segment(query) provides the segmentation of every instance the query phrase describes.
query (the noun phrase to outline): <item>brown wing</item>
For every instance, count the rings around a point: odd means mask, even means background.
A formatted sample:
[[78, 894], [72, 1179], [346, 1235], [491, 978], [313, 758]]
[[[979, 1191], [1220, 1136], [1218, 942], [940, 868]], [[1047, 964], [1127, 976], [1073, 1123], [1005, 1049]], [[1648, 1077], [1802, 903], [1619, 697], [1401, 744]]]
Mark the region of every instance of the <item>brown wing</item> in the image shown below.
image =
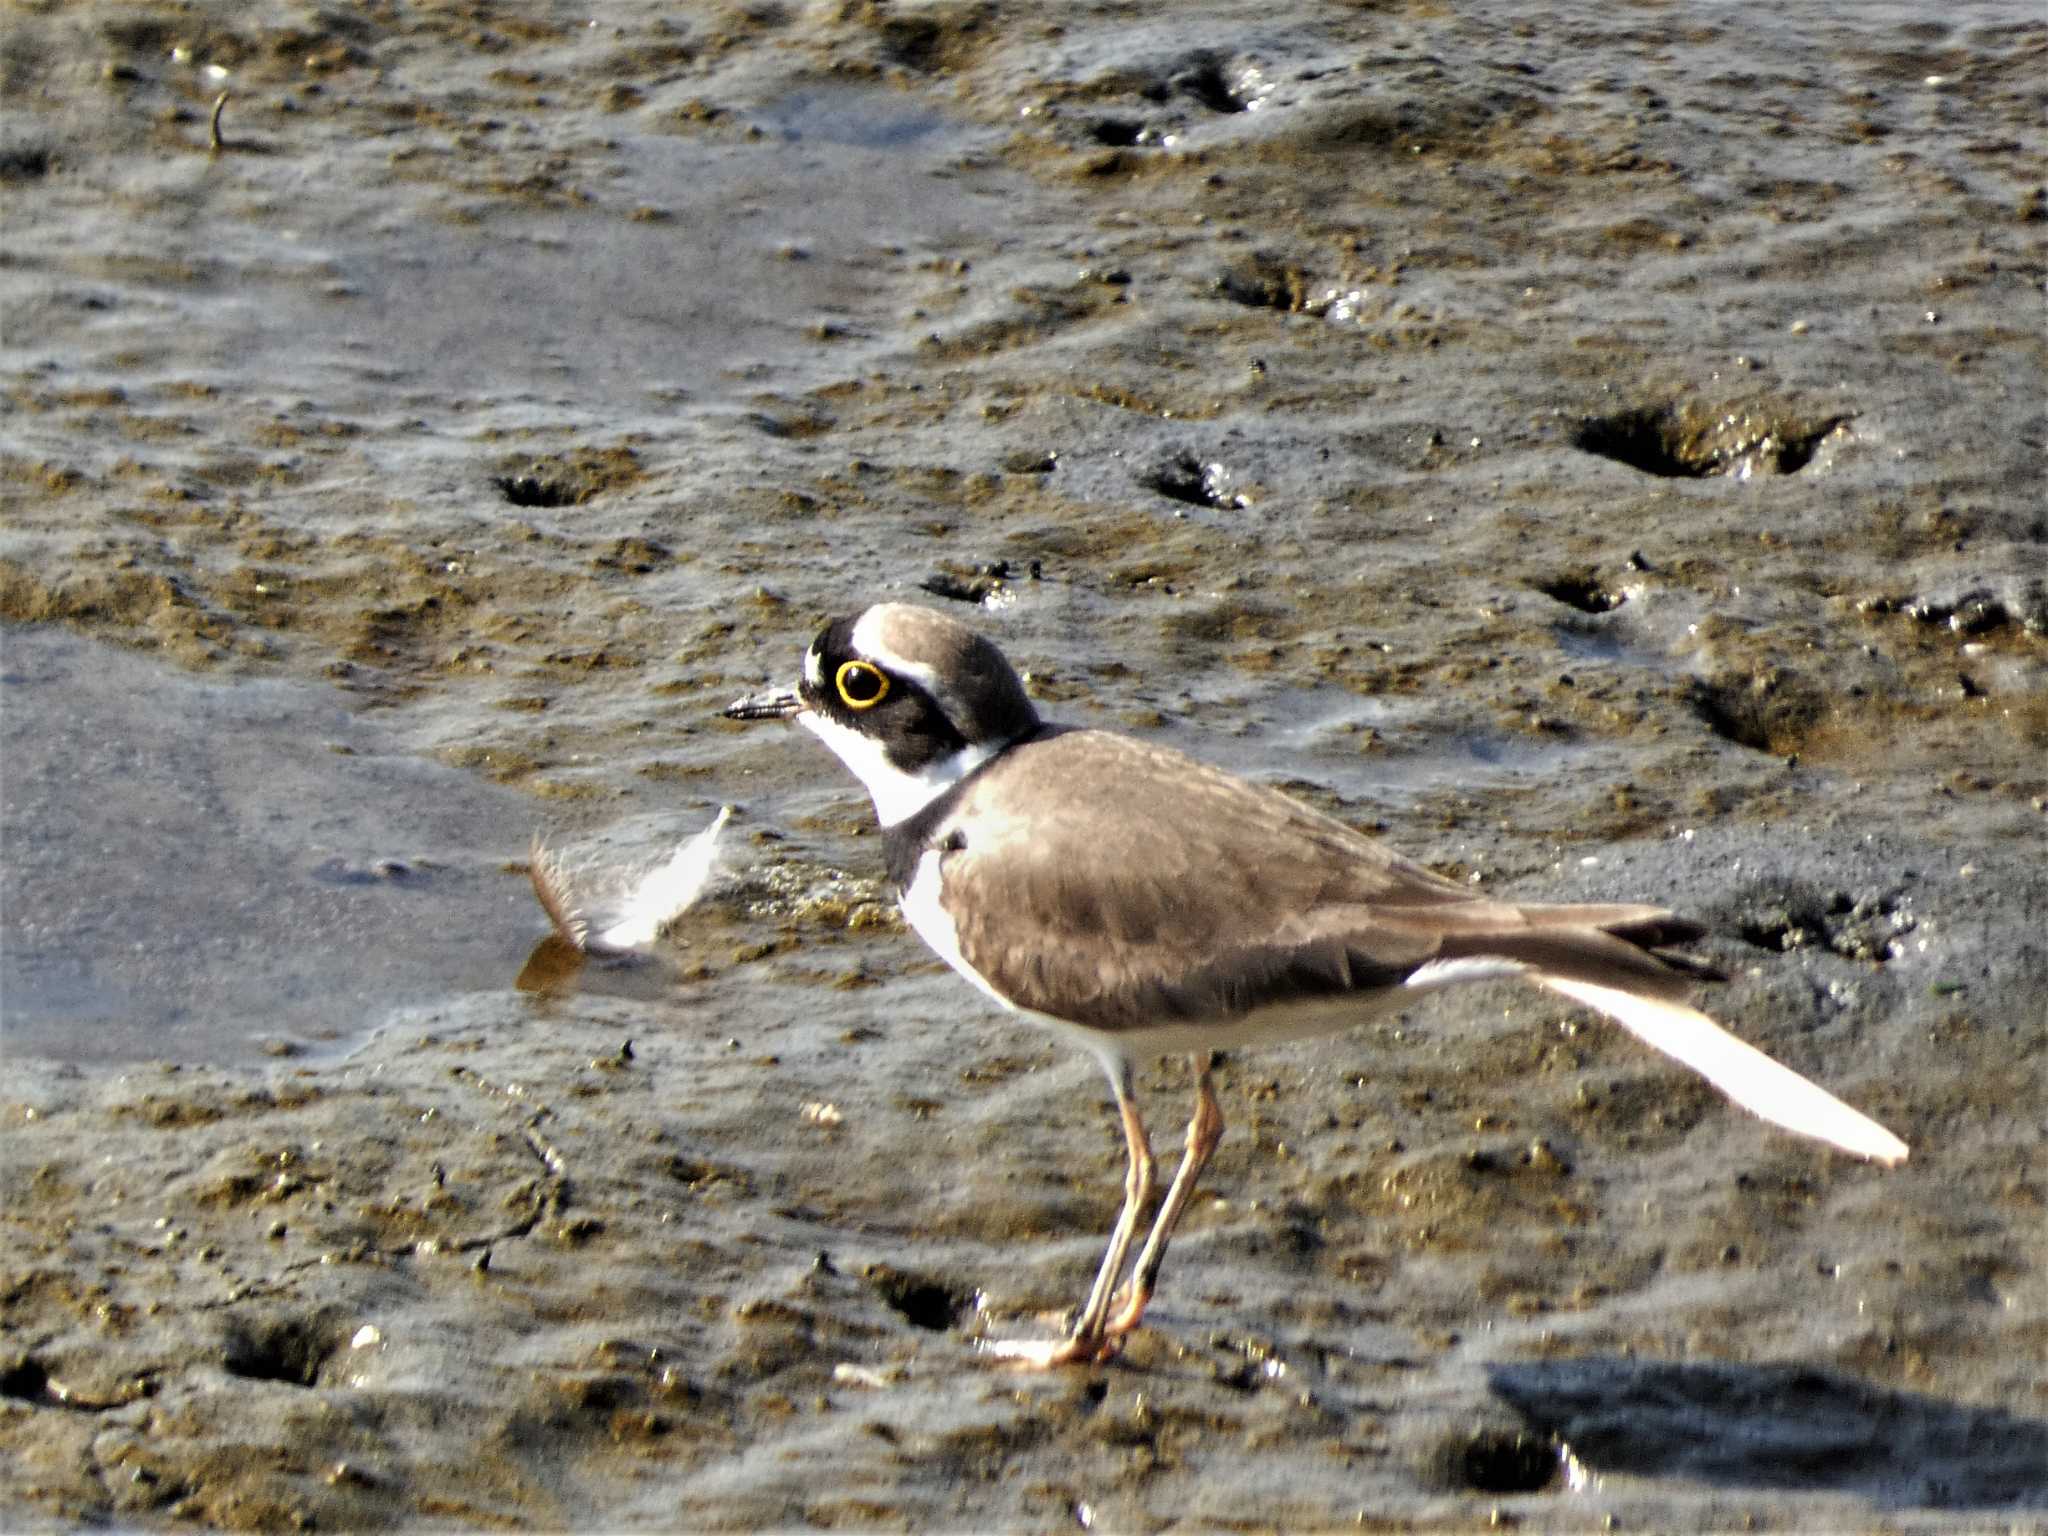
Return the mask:
[[1695, 937], [1696, 927], [1651, 906], [1519, 906], [1480, 899], [1363, 835], [1280, 794], [1162, 748], [1103, 732], [1071, 731], [1017, 747], [967, 789], [956, 811], [974, 832], [944, 857], [944, 880], [963, 958], [1000, 991], [1026, 1008], [1109, 1030], [1162, 1020], [1235, 1017], [1263, 1006], [1395, 985], [1431, 959], [1500, 958], [1558, 975], [1664, 995], [1684, 981], [1642, 947]]

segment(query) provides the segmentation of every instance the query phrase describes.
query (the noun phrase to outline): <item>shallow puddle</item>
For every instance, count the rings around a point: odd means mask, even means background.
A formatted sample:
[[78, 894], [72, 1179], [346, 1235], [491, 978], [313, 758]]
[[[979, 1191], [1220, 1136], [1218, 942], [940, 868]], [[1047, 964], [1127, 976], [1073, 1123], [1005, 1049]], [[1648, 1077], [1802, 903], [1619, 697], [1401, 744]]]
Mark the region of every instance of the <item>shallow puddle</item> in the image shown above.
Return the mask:
[[0, 640], [0, 717], [5, 717], [5, 908], [0, 920], [0, 991], [8, 1052], [73, 1061], [248, 1061], [262, 1049], [354, 1044], [368, 1023], [432, 998], [508, 985], [540, 926], [524, 876], [517, 871], [536, 812], [522, 797], [418, 757], [395, 728], [352, 713], [342, 696], [278, 679], [199, 680], [136, 652], [55, 630], [8, 628]]

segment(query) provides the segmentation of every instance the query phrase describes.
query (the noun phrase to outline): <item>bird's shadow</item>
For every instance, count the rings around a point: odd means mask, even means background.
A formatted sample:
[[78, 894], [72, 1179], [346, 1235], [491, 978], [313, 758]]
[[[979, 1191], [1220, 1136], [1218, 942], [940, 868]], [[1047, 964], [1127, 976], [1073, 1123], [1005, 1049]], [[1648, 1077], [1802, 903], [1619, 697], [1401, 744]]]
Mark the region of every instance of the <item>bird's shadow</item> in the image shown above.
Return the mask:
[[2048, 1508], [2048, 1421], [1873, 1386], [1847, 1376], [1798, 1365], [1684, 1364], [1592, 1357], [1567, 1360], [1500, 1363], [1487, 1369], [1491, 1387], [1535, 1432], [1554, 1438], [1591, 1473], [1685, 1478], [1721, 1487], [1848, 1493], [1881, 1508]]

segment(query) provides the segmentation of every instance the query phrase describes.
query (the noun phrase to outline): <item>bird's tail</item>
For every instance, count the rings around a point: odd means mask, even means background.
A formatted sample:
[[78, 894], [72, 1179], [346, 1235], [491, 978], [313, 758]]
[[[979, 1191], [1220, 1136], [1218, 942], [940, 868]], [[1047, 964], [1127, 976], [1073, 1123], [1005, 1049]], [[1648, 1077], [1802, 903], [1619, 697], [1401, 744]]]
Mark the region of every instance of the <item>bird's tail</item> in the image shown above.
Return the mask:
[[1673, 1000], [1532, 970], [1523, 976], [1610, 1018], [1653, 1047], [1700, 1073], [1733, 1101], [1774, 1124], [1890, 1166], [1906, 1160], [1909, 1149], [1901, 1139], [1806, 1078], [1733, 1035], [1704, 1014]]

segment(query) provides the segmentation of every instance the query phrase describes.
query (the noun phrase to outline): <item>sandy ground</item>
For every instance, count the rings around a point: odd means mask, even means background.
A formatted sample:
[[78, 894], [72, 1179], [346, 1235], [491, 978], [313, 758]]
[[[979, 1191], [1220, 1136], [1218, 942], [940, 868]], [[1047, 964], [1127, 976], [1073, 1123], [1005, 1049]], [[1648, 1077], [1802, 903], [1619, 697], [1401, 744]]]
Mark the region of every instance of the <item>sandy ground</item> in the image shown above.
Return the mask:
[[[2041, 1529], [2048, 1509], [2048, 513], [2043, 513], [2048, 26], [2014, 6], [1652, 6], [1114, 7], [190, 6], [14, 4], [1, 11], [0, 719], [4, 719], [5, 1266], [0, 1266], [0, 1513], [11, 1527], [488, 1527]], [[1455, 875], [1526, 898], [1666, 900], [1712, 923], [1716, 1015], [1905, 1134], [1914, 1159], [1885, 1173], [1772, 1133], [1601, 1025], [1520, 992], [1468, 992], [1332, 1041], [1233, 1056], [1218, 1082], [1230, 1129], [1143, 1331], [1113, 1366], [1027, 1377], [991, 1364], [976, 1339], [1052, 1328], [1085, 1286], [1115, 1204], [1122, 1151], [1093, 1065], [992, 1014], [895, 922], [864, 799], [808, 738], [718, 721], [732, 695], [788, 676], [823, 617], [916, 594], [979, 607], [1052, 716], [1134, 730], [1284, 785]], [[726, 876], [650, 966], [543, 974], [522, 864], [536, 829], [595, 871], [652, 859], [735, 801]], [[1162, 1152], [1176, 1140], [1186, 1071], [1169, 1061], [1140, 1079]]]

